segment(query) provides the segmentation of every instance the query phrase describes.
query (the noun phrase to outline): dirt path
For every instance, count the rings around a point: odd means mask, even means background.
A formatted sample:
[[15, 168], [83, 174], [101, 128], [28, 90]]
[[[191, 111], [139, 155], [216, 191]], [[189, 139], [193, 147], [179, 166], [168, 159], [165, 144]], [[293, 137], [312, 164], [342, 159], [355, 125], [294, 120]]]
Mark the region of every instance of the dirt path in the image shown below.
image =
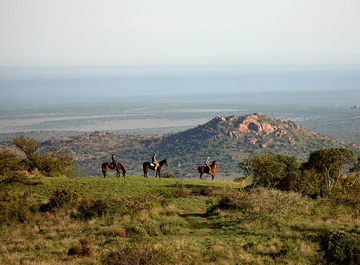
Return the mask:
[[203, 236], [212, 234], [216, 231], [216, 227], [206, 216], [206, 211], [204, 211], [204, 209], [199, 208], [197, 212], [193, 212], [189, 213], [184, 209], [181, 209], [179, 213], [181, 217], [183, 217], [189, 225], [191, 227], [191, 231], [187, 234], [190, 235]]

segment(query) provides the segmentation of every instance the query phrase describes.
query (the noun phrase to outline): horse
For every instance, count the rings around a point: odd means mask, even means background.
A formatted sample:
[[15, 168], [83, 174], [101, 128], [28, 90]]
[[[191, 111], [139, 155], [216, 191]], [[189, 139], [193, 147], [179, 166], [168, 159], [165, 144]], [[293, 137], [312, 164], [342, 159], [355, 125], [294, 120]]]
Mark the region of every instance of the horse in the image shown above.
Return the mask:
[[[148, 177], [147, 173], [148, 169], [155, 170], [155, 167], [153, 163], [148, 162], [144, 162], [143, 165], [144, 177]], [[164, 164], [167, 166], [168, 166], [168, 163], [166, 159], [163, 160], [159, 162], [159, 166], [157, 168], [155, 177], [155, 179], [158, 175], [160, 179], [160, 173], [161, 169]]]
[[216, 161], [214, 160], [210, 166], [211, 170], [211, 172], [209, 172], [209, 168], [208, 167], [200, 166], [199, 165], [198, 170], [200, 174], [200, 179], [203, 179], [203, 175], [204, 173], [211, 174], [212, 176], [212, 180], [214, 180], [214, 175], [216, 170], [216, 166], [218, 165]]
[[115, 165], [111, 162], [104, 162], [102, 165], [102, 172], [105, 179], [106, 177], [106, 173], [108, 169], [109, 168], [114, 170], [115, 168], [116, 172], [116, 177], [120, 177], [120, 169], [122, 170], [122, 174], [125, 179], [126, 177], [126, 171], [122, 164], [119, 162]]

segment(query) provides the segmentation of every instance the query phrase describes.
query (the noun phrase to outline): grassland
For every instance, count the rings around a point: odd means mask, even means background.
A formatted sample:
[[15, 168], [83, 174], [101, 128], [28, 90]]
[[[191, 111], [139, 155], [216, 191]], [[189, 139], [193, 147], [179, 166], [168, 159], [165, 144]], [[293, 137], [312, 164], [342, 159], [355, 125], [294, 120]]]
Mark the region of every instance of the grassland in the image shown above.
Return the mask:
[[[320, 241], [325, 232], [336, 229], [347, 232], [360, 233], [360, 222], [356, 211], [339, 204], [329, 199], [311, 199], [296, 193], [267, 189], [247, 189], [248, 180], [237, 182], [221, 180], [167, 179], [146, 178], [135, 176], [124, 178], [109, 177], [47, 178], [31, 176], [1, 186], [1, 212], [0, 263], [5, 264], [319, 264], [323, 263], [323, 254], [320, 250]], [[233, 207], [226, 201], [235, 197], [233, 201], [240, 202], [241, 206]]]

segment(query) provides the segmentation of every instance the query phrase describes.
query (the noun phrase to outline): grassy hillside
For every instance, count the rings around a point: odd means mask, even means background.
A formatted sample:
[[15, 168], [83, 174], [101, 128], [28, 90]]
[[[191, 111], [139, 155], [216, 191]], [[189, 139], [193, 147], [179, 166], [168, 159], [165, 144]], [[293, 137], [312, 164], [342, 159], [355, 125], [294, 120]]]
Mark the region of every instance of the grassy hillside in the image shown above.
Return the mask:
[[323, 135], [304, 129], [292, 121], [279, 120], [260, 113], [256, 113], [251, 115], [222, 117], [218, 116], [207, 123], [179, 133], [164, 135], [138, 135], [126, 136], [113, 133], [106, 133], [96, 132], [89, 135], [85, 134], [80, 136], [56, 138], [42, 143], [42, 151], [49, 151], [60, 150], [71, 155], [78, 164], [80, 172], [91, 175], [101, 175], [101, 163], [110, 160], [112, 153], [116, 153], [118, 159], [130, 174], [137, 175], [142, 175], [142, 163], [150, 160], [155, 151], [158, 155], [158, 160], [167, 159], [170, 165], [163, 170], [173, 173], [178, 177], [198, 178], [197, 166], [204, 164], [205, 157], [209, 156], [219, 164], [216, 175], [217, 179], [232, 179], [239, 175], [238, 163], [252, 153], [274, 152], [290, 156], [295, 156], [301, 161], [305, 161], [311, 152], [322, 148], [339, 147], [348, 147], [359, 153], [360, 147], [354, 144], [352, 145], [337, 141]]
[[334, 230], [346, 233], [360, 234], [360, 222], [358, 209], [331, 199], [321, 199], [313, 200], [296, 193], [262, 188], [256, 189], [244, 189], [249, 182], [218, 181], [204, 181], [189, 179], [160, 179], [129, 176], [125, 179], [112, 177], [105, 179], [97, 177], [59, 178], [46, 178], [30, 176], [1, 185], [1, 211], [0, 264], [105, 264], [324, 264], [321, 243], [326, 233]]

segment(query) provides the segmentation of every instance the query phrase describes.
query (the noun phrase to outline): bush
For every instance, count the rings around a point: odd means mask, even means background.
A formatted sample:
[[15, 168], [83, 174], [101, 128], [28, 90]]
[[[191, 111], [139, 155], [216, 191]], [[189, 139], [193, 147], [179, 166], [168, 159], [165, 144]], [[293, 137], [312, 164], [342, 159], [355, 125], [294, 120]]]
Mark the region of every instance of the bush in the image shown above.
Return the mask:
[[24, 223], [31, 215], [31, 213], [29, 207], [29, 203], [27, 199], [27, 194], [25, 191], [22, 196], [10, 197], [7, 198], [12, 201], [7, 205], [0, 205], [1, 215], [3, 221], [10, 222], [14, 222]]
[[18, 159], [17, 155], [9, 150], [4, 150], [0, 152], [0, 185], [1, 185], [18, 182], [22, 182], [26, 178], [25, 174], [21, 173], [22, 170], [23, 172], [26, 168], [24, 164]]
[[237, 190], [227, 190], [219, 191], [217, 195], [221, 196], [216, 205], [213, 205], [209, 210], [210, 213], [217, 209], [224, 209], [240, 211], [243, 213], [243, 217], [249, 218], [251, 220], [255, 220], [255, 219], [268, 224], [268, 226], [275, 226], [279, 229], [288, 221], [292, 213], [294, 213], [301, 204], [300, 199], [300, 195], [294, 192], [287, 192], [274, 189], [261, 188], [257, 189], [254, 189], [248, 192]]
[[161, 178], [175, 178], [177, 177], [173, 174], [168, 172], [163, 172], [165, 173], [161, 173]]
[[251, 211], [255, 207], [254, 206], [248, 194], [242, 191], [236, 190], [223, 190], [218, 192], [218, 195], [221, 196], [216, 205], [213, 205], [210, 210], [211, 211], [215, 210], [216, 209], [228, 209], [244, 211]]
[[57, 189], [53, 191], [51, 196], [49, 202], [40, 206], [40, 211], [42, 211], [43, 212], [52, 210], [54, 208], [60, 208], [72, 202], [77, 198], [77, 194], [72, 192], [73, 191], [64, 190], [66, 189], [60, 191]]
[[212, 187], [205, 187], [201, 188], [194, 188], [192, 192], [191, 191], [191, 195], [195, 195], [210, 196], [214, 196], [218, 194], [217, 189], [216, 189]]
[[289, 177], [293, 178], [296, 177], [299, 172], [300, 164], [297, 160], [295, 156], [291, 157], [279, 154], [275, 154], [270, 152], [270, 153], [261, 154], [257, 154], [253, 153], [246, 159], [239, 163], [239, 167], [246, 177], [252, 177], [254, 181], [254, 185], [258, 184], [265, 187], [276, 187], [283, 182], [285, 178]]
[[91, 219], [95, 217], [101, 217], [111, 212], [114, 212], [114, 206], [112, 201], [108, 201], [104, 199], [93, 200], [83, 199], [77, 208], [79, 214], [78, 217], [79, 217], [86, 220]]
[[326, 233], [322, 239], [320, 246], [322, 251], [324, 251], [324, 255], [323, 257], [327, 264], [360, 264], [360, 236], [356, 234], [343, 232], [344, 231], [330, 231]]
[[167, 189], [158, 189], [153, 191], [153, 194], [158, 194], [162, 197], [166, 199], [166, 201], [172, 201], [175, 197], [174, 193], [171, 190]]
[[149, 237], [149, 235], [147, 231], [143, 226], [136, 224], [129, 226], [126, 229], [126, 235], [130, 236], [131, 237], [136, 240], [141, 240]]
[[126, 237], [126, 229], [120, 226], [116, 226], [118, 227], [114, 227], [112, 231], [113, 236], [116, 237]]
[[19, 170], [24, 170], [24, 165], [22, 165], [20, 160], [18, 159], [16, 154], [9, 150], [2, 150], [0, 153], [0, 175], [5, 175], [9, 172], [13, 172]]
[[44, 155], [40, 154], [39, 152], [35, 152], [27, 157], [26, 162], [28, 166], [29, 170], [33, 170], [37, 169], [43, 174], [48, 177], [55, 176], [70, 176], [74, 174], [73, 170], [72, 159], [70, 155], [66, 154], [64, 155], [60, 152], [51, 152]]
[[93, 251], [93, 247], [92, 242], [93, 244], [93, 238], [91, 237], [86, 237], [84, 238], [79, 240], [79, 242], [74, 243], [68, 252], [68, 255], [87, 256], [91, 256]]
[[188, 191], [184, 185], [179, 183], [179, 182], [176, 183], [176, 187], [177, 188], [173, 189], [173, 193], [176, 198], [182, 198], [187, 197], [189, 196], [189, 192]]

